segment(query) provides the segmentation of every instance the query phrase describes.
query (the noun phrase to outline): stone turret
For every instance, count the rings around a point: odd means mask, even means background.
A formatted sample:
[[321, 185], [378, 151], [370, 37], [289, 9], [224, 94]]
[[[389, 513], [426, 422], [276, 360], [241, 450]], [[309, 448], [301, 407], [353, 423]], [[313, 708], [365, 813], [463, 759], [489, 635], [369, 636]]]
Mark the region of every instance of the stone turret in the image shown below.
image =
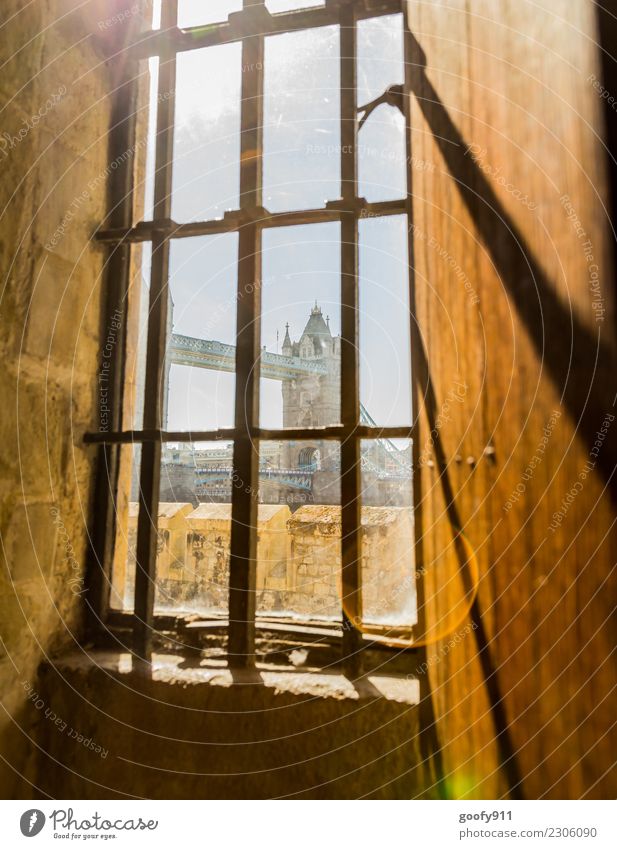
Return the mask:
[[286, 323], [286, 331], [282, 346], [282, 354], [285, 356], [293, 356], [293, 348], [291, 340], [289, 334], [289, 323]]
[[299, 357], [305, 360], [312, 360], [326, 366], [326, 374], [310, 374], [284, 380], [282, 384], [283, 400], [283, 427], [317, 427], [331, 425], [340, 422], [340, 344], [332, 335], [317, 301], [312, 309], [306, 325], [298, 341], [292, 342], [287, 324], [282, 351], [284, 355]]
[[[315, 302], [303, 331], [298, 341], [291, 341], [288, 324], [282, 350], [284, 355], [297, 357], [326, 367], [326, 373], [308, 374], [287, 379], [282, 381], [283, 406], [283, 427], [321, 427], [335, 424], [340, 421], [340, 339], [334, 337], [319, 305]], [[290, 468], [314, 467], [320, 471], [334, 472], [338, 466], [337, 444], [316, 440], [309, 442], [296, 442], [286, 445], [284, 463]]]

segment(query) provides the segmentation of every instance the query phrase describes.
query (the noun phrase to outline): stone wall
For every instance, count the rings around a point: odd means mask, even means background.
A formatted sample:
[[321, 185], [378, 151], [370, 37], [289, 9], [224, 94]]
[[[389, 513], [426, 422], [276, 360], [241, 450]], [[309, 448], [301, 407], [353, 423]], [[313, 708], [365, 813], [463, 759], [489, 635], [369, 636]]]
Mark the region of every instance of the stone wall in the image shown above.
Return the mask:
[[0, 248], [2, 333], [0, 339], [2, 414], [0, 418], [0, 690], [4, 709], [0, 714], [0, 747], [8, 763], [0, 762], [0, 791], [4, 797], [31, 792], [27, 780], [33, 780], [29, 736], [33, 713], [24, 687], [34, 682], [40, 660], [80, 636], [84, 569], [95, 451], [83, 447], [83, 434], [98, 422], [97, 379], [101, 356], [100, 340], [112, 331], [112, 317], [102, 313], [102, 281], [105, 253], [89, 239], [106, 214], [109, 164], [108, 140], [111, 110], [110, 95], [119, 63], [105, 62], [105, 55], [123, 36], [121, 27], [99, 28], [121, 4], [107, 0], [24, 2], [3, 0], [0, 12], [2, 30], [0, 92], [2, 105], [0, 131]]
[[99, 653], [66, 658], [56, 669], [44, 668], [38, 692], [43, 701], [95, 748], [68, 736], [40, 713], [41, 789], [59, 799], [131, 798], [137, 796], [154, 799], [236, 799], [301, 798], [354, 799], [362, 797], [392, 799], [435, 798], [435, 787], [421, 753], [418, 706], [418, 682], [406, 677], [372, 675], [369, 681], [348, 682], [342, 675], [290, 670], [233, 671], [214, 665], [189, 664], [181, 657], [155, 656], [149, 680], [132, 669], [130, 656]]

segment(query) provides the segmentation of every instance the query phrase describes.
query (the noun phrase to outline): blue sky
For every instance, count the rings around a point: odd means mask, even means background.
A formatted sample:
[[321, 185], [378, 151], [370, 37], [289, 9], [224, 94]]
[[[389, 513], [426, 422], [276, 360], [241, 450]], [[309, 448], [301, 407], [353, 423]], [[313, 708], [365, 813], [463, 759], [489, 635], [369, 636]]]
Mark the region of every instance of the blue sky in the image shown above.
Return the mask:
[[[267, 38], [265, 60], [264, 149], [264, 205], [272, 211], [317, 207], [340, 196], [338, 32], [334, 26]], [[238, 44], [230, 44], [181, 54], [178, 58], [174, 172], [172, 215], [179, 222], [217, 217], [239, 205], [239, 113], [242, 60]], [[409, 383], [409, 326], [406, 223], [404, 217], [360, 221], [360, 308], [361, 399], [379, 425], [408, 424], [411, 417]], [[330, 318], [332, 333], [340, 333], [340, 243], [338, 223], [265, 230], [263, 244], [262, 346], [273, 352], [289, 321], [292, 338], [299, 338], [315, 299]], [[175, 332], [233, 343], [235, 330], [237, 234], [177, 240], [172, 243], [170, 274]], [[359, 141], [359, 193], [373, 202], [405, 196], [404, 120], [398, 111], [382, 105], [362, 129]], [[169, 392], [169, 429], [203, 429], [233, 425], [234, 375], [173, 366]], [[360, 22], [358, 41], [358, 100], [361, 105], [403, 79], [402, 32], [400, 16]], [[239, 5], [235, 2], [198, 2], [180, 0], [180, 24], [187, 26], [222, 18]], [[283, 424], [280, 383], [263, 380], [261, 423], [273, 427]], [[270, 3], [271, 11], [309, 5], [306, 1]], [[152, 202], [152, 172], [146, 184], [146, 207]], [[149, 64], [156, 77], [156, 63]]]

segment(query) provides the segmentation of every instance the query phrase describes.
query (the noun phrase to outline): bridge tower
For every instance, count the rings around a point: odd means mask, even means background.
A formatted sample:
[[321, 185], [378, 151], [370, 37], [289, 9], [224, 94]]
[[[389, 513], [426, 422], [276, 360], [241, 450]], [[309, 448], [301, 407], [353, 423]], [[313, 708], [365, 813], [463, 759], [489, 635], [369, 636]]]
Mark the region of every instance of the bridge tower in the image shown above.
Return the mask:
[[307, 360], [317, 361], [326, 366], [327, 374], [308, 374], [282, 380], [283, 408], [283, 427], [306, 427], [325, 426], [337, 423], [340, 419], [340, 337], [332, 337], [328, 321], [324, 319], [321, 308], [315, 303], [299, 341], [292, 342], [287, 324], [282, 350], [283, 356], [292, 356]]
[[[287, 323], [282, 349], [283, 356], [294, 357], [317, 362], [326, 367], [326, 374], [307, 374], [292, 377], [282, 380], [283, 412], [283, 427], [317, 427], [331, 425], [340, 422], [341, 342], [340, 337], [332, 335], [328, 318], [324, 319], [321, 307], [315, 302], [305, 327], [298, 341], [292, 341]], [[337, 442], [317, 440], [286, 443], [283, 460], [286, 466], [293, 469], [310, 468], [316, 472], [337, 472], [339, 463], [339, 454]]]

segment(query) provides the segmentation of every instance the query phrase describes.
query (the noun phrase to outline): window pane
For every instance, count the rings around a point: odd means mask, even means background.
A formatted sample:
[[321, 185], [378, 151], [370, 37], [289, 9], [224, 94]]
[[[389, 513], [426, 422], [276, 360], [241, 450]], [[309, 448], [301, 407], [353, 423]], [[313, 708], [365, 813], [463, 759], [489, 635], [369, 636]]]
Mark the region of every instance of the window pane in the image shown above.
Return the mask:
[[263, 233], [262, 343], [262, 359], [260, 424], [264, 427], [319, 427], [338, 423], [340, 419], [340, 228], [338, 223], [269, 229]]
[[242, 0], [178, 0], [178, 27], [184, 28], [225, 21], [229, 14], [242, 10]]
[[161, 20], [162, 2], [166, 2], [169, 0], [152, 0], [152, 13], [151, 24], [153, 30], [160, 29], [161, 24]]
[[114, 609], [128, 611], [133, 610], [134, 606], [138, 506], [140, 477], [141, 445], [118, 445], [119, 457], [119, 477], [116, 504], [115, 540], [112, 573], [112, 584], [110, 594], [110, 606]]
[[235, 367], [235, 337], [237, 294], [237, 233], [172, 240], [170, 252], [170, 269], [169, 340], [167, 356], [166, 430], [176, 431], [213, 429], [232, 426], [234, 417]]
[[[358, 160], [359, 194], [370, 201], [388, 200], [406, 197], [406, 163], [405, 118], [398, 108], [386, 104], [377, 106], [360, 130], [358, 140]], [[379, 97], [391, 86], [403, 84], [404, 80], [403, 22], [401, 14], [364, 20], [358, 23], [358, 105], [362, 106]]]
[[325, 27], [272, 36], [266, 39], [265, 54], [264, 141], [264, 205], [272, 211], [323, 207], [326, 200], [339, 198], [340, 192], [340, 150], [339, 33], [337, 27]]
[[362, 584], [363, 620], [366, 624], [386, 626], [385, 635], [391, 632], [392, 627], [410, 628], [417, 620], [415, 578], [414, 533], [411, 442], [399, 440], [364, 440], [361, 444], [362, 534]]
[[384, 426], [406, 425], [411, 423], [411, 366], [410, 343], [409, 280], [406, 216], [368, 218], [360, 221], [359, 232], [360, 294], [360, 397], [366, 423], [373, 419], [376, 424]]
[[239, 201], [241, 47], [240, 42], [179, 53], [177, 59], [177, 86], [175, 118], [172, 217], [180, 222], [218, 218], [228, 209], [237, 208]]
[[325, 6], [325, 0], [266, 0], [265, 4], [267, 8], [272, 14], [280, 12], [286, 12], [309, 8], [320, 7]]
[[[132, 250], [131, 276], [128, 294], [128, 304], [127, 315], [121, 314], [117, 321], [127, 321], [124, 399], [125, 420], [129, 426], [139, 431], [143, 426], [145, 377], [149, 308], [149, 290], [152, 253], [152, 244], [148, 242], [135, 246]], [[116, 345], [114, 339], [116, 322], [110, 317], [105, 349], [111, 345], [115, 353]], [[99, 379], [102, 390], [104, 373]], [[106, 362], [103, 358], [103, 370]]]
[[262, 442], [260, 446], [259, 475], [260, 511], [259, 515], [257, 569], [257, 610], [261, 616], [282, 616], [313, 620], [341, 620], [341, 584], [340, 448], [338, 442], [314, 440], [310, 442]]
[[[172, 612], [226, 613], [228, 608], [229, 564], [231, 521], [231, 506], [229, 499], [231, 487], [233, 448], [232, 444], [208, 443], [187, 443], [165, 446], [162, 457], [158, 533], [155, 611]], [[212, 498], [216, 485], [223, 494]]]
[[143, 182], [136, 184], [136, 197], [142, 196], [144, 209], [137, 215], [137, 219], [152, 220], [153, 214], [157, 106], [159, 69], [159, 57], [152, 57], [146, 60], [141, 60], [139, 64], [139, 82], [141, 107], [137, 117], [137, 131], [136, 158], [139, 163], [144, 163], [144, 167], [137, 167], [137, 174], [143, 174]]

